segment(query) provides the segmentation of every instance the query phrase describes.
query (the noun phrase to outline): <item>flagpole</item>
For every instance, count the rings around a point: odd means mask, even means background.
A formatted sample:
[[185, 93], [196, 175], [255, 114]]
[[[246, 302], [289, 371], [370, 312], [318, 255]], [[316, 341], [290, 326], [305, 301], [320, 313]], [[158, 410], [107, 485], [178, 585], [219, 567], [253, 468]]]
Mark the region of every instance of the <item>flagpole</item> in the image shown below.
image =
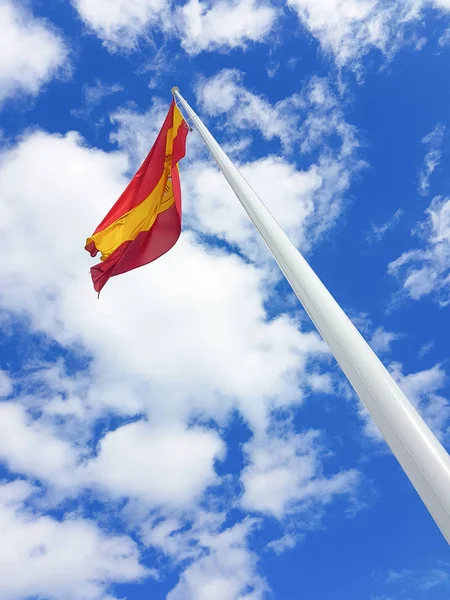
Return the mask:
[[330, 349], [352, 386], [371, 415], [383, 436], [446, 539], [450, 544], [450, 459], [449, 455], [356, 328], [285, 233], [264, 204], [228, 157], [200, 119], [175, 86], [172, 93], [196, 128], [234, 192], [262, 237], [304, 308]]

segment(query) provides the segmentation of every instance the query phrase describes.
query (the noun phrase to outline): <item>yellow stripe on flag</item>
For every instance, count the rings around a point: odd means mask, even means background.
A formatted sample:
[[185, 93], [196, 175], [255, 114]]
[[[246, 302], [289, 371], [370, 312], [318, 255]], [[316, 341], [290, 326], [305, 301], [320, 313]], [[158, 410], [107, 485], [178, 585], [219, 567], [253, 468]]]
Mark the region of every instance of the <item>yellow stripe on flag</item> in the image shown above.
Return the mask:
[[[174, 197], [171, 178], [169, 176], [172, 165], [173, 140], [183, 122], [181, 114], [177, 109], [174, 113], [174, 126], [167, 131], [166, 142], [166, 160], [163, 173], [153, 191], [137, 206], [133, 208], [106, 228], [89, 238], [88, 242], [93, 241], [96, 247], [102, 254], [101, 260], [105, 260], [123, 243], [127, 241], [133, 241], [141, 231], [146, 231], [150, 230], [159, 214], [169, 209], [174, 204]], [[174, 168], [179, 168], [176, 164]]]

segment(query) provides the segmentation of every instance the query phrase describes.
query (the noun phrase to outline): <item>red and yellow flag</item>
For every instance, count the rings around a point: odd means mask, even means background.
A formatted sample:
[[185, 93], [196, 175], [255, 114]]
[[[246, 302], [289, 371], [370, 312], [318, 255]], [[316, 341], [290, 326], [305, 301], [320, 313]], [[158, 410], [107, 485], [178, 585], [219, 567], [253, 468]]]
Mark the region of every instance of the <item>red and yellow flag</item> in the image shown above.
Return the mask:
[[123, 193], [86, 243], [86, 250], [94, 257], [100, 252], [102, 262], [90, 269], [95, 290], [99, 293], [110, 277], [121, 274], [149, 263], [158, 258], [172, 248], [178, 239], [181, 231], [181, 194], [178, 163], [185, 155], [185, 149], [188, 127], [173, 100], [161, 130], [149, 154]]

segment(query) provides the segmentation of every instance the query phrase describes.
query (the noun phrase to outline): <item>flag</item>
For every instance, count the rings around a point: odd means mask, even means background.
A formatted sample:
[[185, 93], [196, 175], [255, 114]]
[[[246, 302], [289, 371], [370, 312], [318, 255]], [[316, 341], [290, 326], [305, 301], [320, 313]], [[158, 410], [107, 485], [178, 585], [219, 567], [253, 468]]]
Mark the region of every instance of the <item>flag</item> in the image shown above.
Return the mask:
[[149, 263], [158, 258], [172, 248], [178, 239], [181, 232], [181, 194], [178, 162], [184, 157], [188, 127], [173, 100], [161, 130], [149, 154], [123, 193], [86, 243], [85, 249], [94, 257], [100, 252], [102, 262], [90, 269], [95, 290], [99, 293], [110, 277], [118, 275]]

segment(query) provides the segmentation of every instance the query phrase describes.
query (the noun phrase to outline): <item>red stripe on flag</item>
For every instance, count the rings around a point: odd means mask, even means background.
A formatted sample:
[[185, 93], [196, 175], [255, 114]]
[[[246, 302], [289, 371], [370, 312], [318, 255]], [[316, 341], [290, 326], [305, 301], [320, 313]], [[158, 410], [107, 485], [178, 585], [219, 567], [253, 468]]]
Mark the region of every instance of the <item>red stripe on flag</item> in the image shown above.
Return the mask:
[[[134, 240], [125, 242], [105, 261], [91, 268], [91, 275], [95, 290], [99, 293], [110, 277], [115, 276], [145, 265], [157, 259], [171, 249], [177, 241], [181, 232], [181, 212], [177, 206], [180, 202], [180, 194], [175, 194], [176, 201], [178, 195], [178, 201], [167, 210], [159, 214], [150, 230], [140, 232]], [[179, 188], [179, 178], [177, 172], [178, 186]], [[173, 176], [176, 170], [174, 168]]]

